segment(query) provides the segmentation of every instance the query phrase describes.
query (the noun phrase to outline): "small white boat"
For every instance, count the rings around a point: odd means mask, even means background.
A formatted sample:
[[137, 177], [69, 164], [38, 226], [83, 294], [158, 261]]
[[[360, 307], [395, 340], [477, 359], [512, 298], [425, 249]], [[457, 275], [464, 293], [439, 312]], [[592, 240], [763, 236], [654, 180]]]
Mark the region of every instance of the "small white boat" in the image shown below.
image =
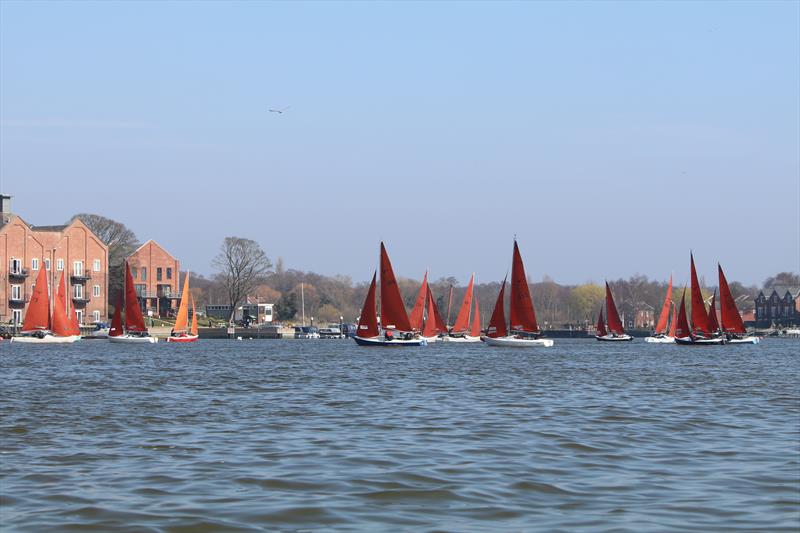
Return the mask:
[[479, 336], [466, 335], [460, 336], [452, 335], [442, 336], [441, 340], [442, 342], [453, 343], [472, 343], [481, 342], [481, 337]]
[[726, 344], [759, 344], [761, 339], [760, 337], [756, 336], [729, 336], [726, 340]]
[[356, 343], [361, 346], [370, 346], [374, 347], [378, 346], [387, 347], [404, 347], [427, 346], [428, 342], [424, 337], [416, 337], [411, 339], [389, 338], [383, 335], [373, 337], [363, 338], [358, 336], [354, 337]]
[[[129, 266], [126, 261], [126, 275], [124, 293], [124, 300], [117, 303], [112, 320], [108, 338], [109, 342], [117, 343], [140, 344], [156, 343], [158, 339], [150, 335], [145, 325]], [[121, 312], [124, 305], [125, 311], [124, 328]]]
[[64, 272], [62, 271], [60, 283], [53, 299], [52, 315], [50, 311], [50, 303], [49, 286], [44, 268], [40, 268], [31, 297], [21, 328], [21, 334], [10, 339], [11, 343], [46, 344], [66, 344], [73, 343], [80, 339], [79, 329], [76, 318], [69, 318]]
[[595, 340], [606, 342], [623, 342], [632, 341], [633, 337], [625, 333], [624, 328], [615, 305], [611, 291], [607, 281], [605, 285], [606, 293], [606, 307], [608, 315], [608, 328], [607, 330], [603, 315], [603, 309], [601, 307], [596, 328], [597, 333], [595, 336]]
[[675, 344], [686, 345], [722, 345], [726, 343], [725, 339], [721, 337], [704, 338], [700, 337], [689, 336], [687, 337], [675, 337]]
[[627, 334], [623, 334], [619, 335], [612, 334], [608, 334], [601, 336], [595, 335], [596, 340], [606, 342], [621, 342], [632, 341], [633, 337]]
[[645, 338], [644, 341], [648, 343], [668, 343], [675, 344], [675, 338], [668, 335], [657, 335], [655, 336], [650, 336]]
[[483, 336], [479, 339], [490, 346], [501, 347], [526, 348], [535, 347], [552, 347], [554, 343], [553, 339], [541, 338], [537, 339], [533, 338], [526, 338], [514, 336], [494, 337]]
[[15, 343], [46, 344], [66, 344], [73, 343], [80, 339], [80, 335], [61, 336], [57, 336], [49, 332], [38, 332], [33, 334], [15, 336], [11, 337], [10, 342]]
[[142, 344], [153, 343], [157, 343], [158, 339], [148, 334], [142, 335], [128, 333], [116, 336], [111, 336], [108, 338], [109, 342], [116, 343]]

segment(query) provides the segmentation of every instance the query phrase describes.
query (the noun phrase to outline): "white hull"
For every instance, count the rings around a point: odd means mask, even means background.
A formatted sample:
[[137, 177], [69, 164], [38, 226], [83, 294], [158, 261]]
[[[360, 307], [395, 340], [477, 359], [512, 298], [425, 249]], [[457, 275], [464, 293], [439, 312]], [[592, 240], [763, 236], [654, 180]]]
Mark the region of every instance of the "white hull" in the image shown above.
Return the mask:
[[10, 342], [15, 343], [47, 344], [64, 344], [73, 343], [81, 338], [78, 336], [66, 336], [62, 337], [49, 334], [41, 338], [34, 336], [19, 336], [10, 338]]
[[725, 339], [721, 337], [705, 338], [699, 338], [686, 337], [682, 338], [676, 338], [675, 341], [677, 344], [688, 345], [696, 345], [700, 346], [705, 345], [721, 345], [725, 344]]
[[366, 338], [355, 336], [354, 340], [359, 346], [392, 347], [404, 347], [427, 346], [428, 342], [424, 337], [420, 337], [409, 339], [397, 339], [387, 340], [385, 336], [381, 336]]
[[518, 338], [511, 336], [499, 337], [494, 338], [490, 337], [481, 337], [480, 339], [489, 346], [504, 347], [529, 348], [530, 347], [552, 347], [555, 342], [551, 339]]
[[131, 343], [138, 344], [157, 343], [158, 339], [156, 337], [146, 336], [134, 336], [126, 334], [120, 336], [108, 337], [109, 342], [116, 343]]
[[445, 336], [441, 338], [441, 342], [466, 343], [475, 343], [481, 341], [481, 337], [465, 335], [466, 336]]
[[756, 344], [760, 343], [760, 338], [756, 336], [745, 336], [747, 337], [735, 338], [731, 338], [727, 339], [726, 344]]
[[648, 343], [670, 343], [674, 344], [675, 342], [674, 337], [668, 336], [659, 336], [651, 337], [653, 336], [643, 339]]
[[421, 338], [427, 341], [428, 344], [438, 342], [440, 341], [440, 337], [436, 336], [427, 337], [423, 336], [419, 338]]
[[595, 336], [598, 341], [611, 342], [617, 342], [632, 341], [633, 337], [627, 334], [618, 335], [614, 336], [615, 335]]

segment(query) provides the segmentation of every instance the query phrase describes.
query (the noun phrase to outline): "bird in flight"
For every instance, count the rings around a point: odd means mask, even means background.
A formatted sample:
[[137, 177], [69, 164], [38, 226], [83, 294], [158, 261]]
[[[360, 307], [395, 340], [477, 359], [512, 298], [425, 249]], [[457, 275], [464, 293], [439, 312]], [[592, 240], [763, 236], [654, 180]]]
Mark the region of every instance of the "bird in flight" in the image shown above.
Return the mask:
[[281, 114], [290, 108], [290, 106], [286, 106], [285, 108], [279, 109], [274, 109], [270, 108], [268, 111], [272, 113], [276, 113]]

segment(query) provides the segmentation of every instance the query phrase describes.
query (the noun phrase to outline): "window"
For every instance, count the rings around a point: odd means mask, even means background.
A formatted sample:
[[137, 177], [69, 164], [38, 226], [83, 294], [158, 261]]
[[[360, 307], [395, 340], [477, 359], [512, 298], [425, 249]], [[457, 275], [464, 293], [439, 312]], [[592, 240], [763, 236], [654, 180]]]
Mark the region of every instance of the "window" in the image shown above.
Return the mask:
[[22, 311], [20, 310], [12, 310], [12, 323], [15, 325], [20, 325], [22, 321]]
[[74, 261], [73, 264], [73, 275], [78, 276], [83, 276], [84, 271], [83, 270], [83, 262], [81, 261]]
[[82, 299], [83, 297], [83, 285], [79, 284], [75, 284], [77, 285], [73, 285], [73, 297], [77, 299]]
[[99, 310], [94, 310], [93, 313], [93, 320], [94, 322], [98, 322], [100, 321], [100, 317], [101, 315]]
[[10, 269], [11, 273], [15, 273], [17, 274], [21, 273], [22, 269], [22, 263], [20, 259], [14, 259], [12, 258], [10, 262]]
[[81, 324], [83, 323], [83, 311], [81, 310], [75, 310], [76, 314], [78, 323]]
[[95, 272], [99, 272], [101, 269], [101, 263], [100, 259], [94, 259], [93, 264], [93, 271]]
[[45, 268], [46, 271], [50, 271], [51, 269], [51, 262], [49, 258], [45, 258], [44, 260]]
[[131, 267], [131, 270], [132, 276], [135, 280], [138, 276], [138, 268], [136, 267]]
[[141, 279], [142, 281], [146, 281], [147, 279], [147, 268], [145, 267], [141, 267]]
[[96, 297], [100, 297], [101, 295], [101, 289], [100, 285], [94, 285], [93, 288], [93, 296]]
[[22, 299], [22, 295], [21, 286], [19, 285], [12, 285], [11, 288], [11, 299], [17, 301], [23, 300]]
[[172, 278], [172, 269], [171, 267], [167, 267], [166, 270], [166, 278], [169, 280], [173, 279]]
[[31, 261], [31, 269], [34, 270], [39, 270], [39, 259], [37, 258], [32, 258]]
[[146, 297], [146, 284], [135, 284], [134, 288], [138, 297], [142, 297], [142, 298]]
[[161, 267], [157, 267], [156, 272], [156, 280], [158, 281], [162, 281], [162, 269]]
[[60, 259], [57, 259], [56, 267], [57, 271], [63, 271], [64, 269], [64, 261], [62, 258], [58, 258]]

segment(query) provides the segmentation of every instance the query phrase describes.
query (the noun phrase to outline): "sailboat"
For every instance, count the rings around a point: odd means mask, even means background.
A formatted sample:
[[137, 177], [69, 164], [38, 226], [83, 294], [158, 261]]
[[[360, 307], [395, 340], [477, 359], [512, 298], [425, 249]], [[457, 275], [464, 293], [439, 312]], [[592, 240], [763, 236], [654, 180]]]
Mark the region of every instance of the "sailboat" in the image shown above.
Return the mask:
[[724, 272], [718, 263], [718, 268], [720, 299], [721, 323], [722, 331], [726, 338], [727, 343], [732, 344], [756, 344], [760, 342], [760, 338], [752, 335], [748, 335], [741, 317], [730, 290]]
[[[706, 310], [701, 291], [692, 254], [690, 254], [691, 276], [691, 324], [692, 328], [688, 335], [682, 336], [676, 336], [675, 340], [677, 344], [690, 345], [719, 345], [724, 344], [725, 338], [711, 330], [713, 326]], [[679, 322], [679, 329], [681, 325]]]
[[442, 317], [437, 305], [430, 285], [427, 286], [426, 315], [424, 325], [421, 336], [426, 339], [428, 343], [437, 342], [444, 339], [448, 332], [448, 329]]
[[[116, 343], [157, 343], [157, 338], [150, 335], [145, 325], [138, 299], [133, 282], [129, 265], [126, 262], [126, 273], [124, 293], [124, 301], [123, 305], [117, 305], [111, 328], [109, 335], [109, 341]], [[124, 324], [124, 329], [123, 327], [120, 309], [124, 306], [125, 311]]]
[[381, 297], [380, 314], [380, 325], [377, 318], [376, 291], [376, 273], [374, 273], [359, 319], [357, 332], [354, 341], [361, 346], [424, 346], [428, 344], [427, 340], [414, 332], [405, 308], [391, 264], [383, 242], [381, 242], [380, 255], [380, 293]]
[[553, 339], [539, 338], [541, 334], [537, 321], [518, 244], [515, 239], [514, 244], [512, 262], [510, 308], [510, 327], [506, 327], [504, 307], [504, 296], [506, 280], [504, 280], [485, 336], [480, 339], [490, 346], [513, 347], [553, 347]]
[[[442, 337], [442, 342], [480, 342], [480, 328], [478, 328], [478, 335], [473, 335], [473, 328], [470, 322], [470, 313], [472, 305], [474, 288], [474, 272], [471, 277], [460, 308], [455, 323], [446, 336]], [[476, 313], [477, 311], [477, 299], [476, 302]]]
[[193, 322], [195, 329], [194, 333], [190, 330], [188, 321], [190, 300], [193, 308], [193, 301], [189, 288], [189, 275], [187, 270], [184, 282], [183, 290], [175, 324], [170, 335], [166, 340], [173, 343], [177, 342], [182, 343], [195, 342], [198, 338], [196, 327], [196, 317], [194, 313], [194, 308], [192, 311]]
[[60, 282], [60, 291], [55, 295], [52, 316], [50, 312], [50, 305], [46, 268], [40, 268], [28, 307], [21, 328], [21, 335], [10, 338], [11, 342], [53, 344], [61, 344], [72, 343], [79, 339], [80, 335], [75, 335], [74, 330], [67, 314], [67, 298], [63, 271]]
[[[625, 333], [623, 325], [621, 321], [608, 283], [606, 282], [605, 287], [606, 291], [605, 304], [608, 322], [608, 327], [607, 331], [598, 331], [595, 337], [598, 341], [610, 341], [614, 342], [623, 341], [632, 341], [633, 337]], [[602, 309], [600, 318], [602, 321]], [[604, 326], [603, 330], [607, 329]]]
[[428, 272], [426, 271], [424, 275], [423, 280], [417, 295], [414, 306], [410, 315], [409, 316], [409, 320], [411, 325], [414, 330], [419, 331], [423, 330], [423, 324], [427, 298], [428, 294], [428, 281], [427, 283]]
[[673, 283], [672, 276], [670, 276], [669, 282], [665, 299], [655, 329], [654, 334], [645, 338], [645, 342], [652, 343], [674, 343], [674, 338], [667, 333], [668, 329], [668, 323], [670, 316], [670, 310], [672, 306], [672, 301]]

